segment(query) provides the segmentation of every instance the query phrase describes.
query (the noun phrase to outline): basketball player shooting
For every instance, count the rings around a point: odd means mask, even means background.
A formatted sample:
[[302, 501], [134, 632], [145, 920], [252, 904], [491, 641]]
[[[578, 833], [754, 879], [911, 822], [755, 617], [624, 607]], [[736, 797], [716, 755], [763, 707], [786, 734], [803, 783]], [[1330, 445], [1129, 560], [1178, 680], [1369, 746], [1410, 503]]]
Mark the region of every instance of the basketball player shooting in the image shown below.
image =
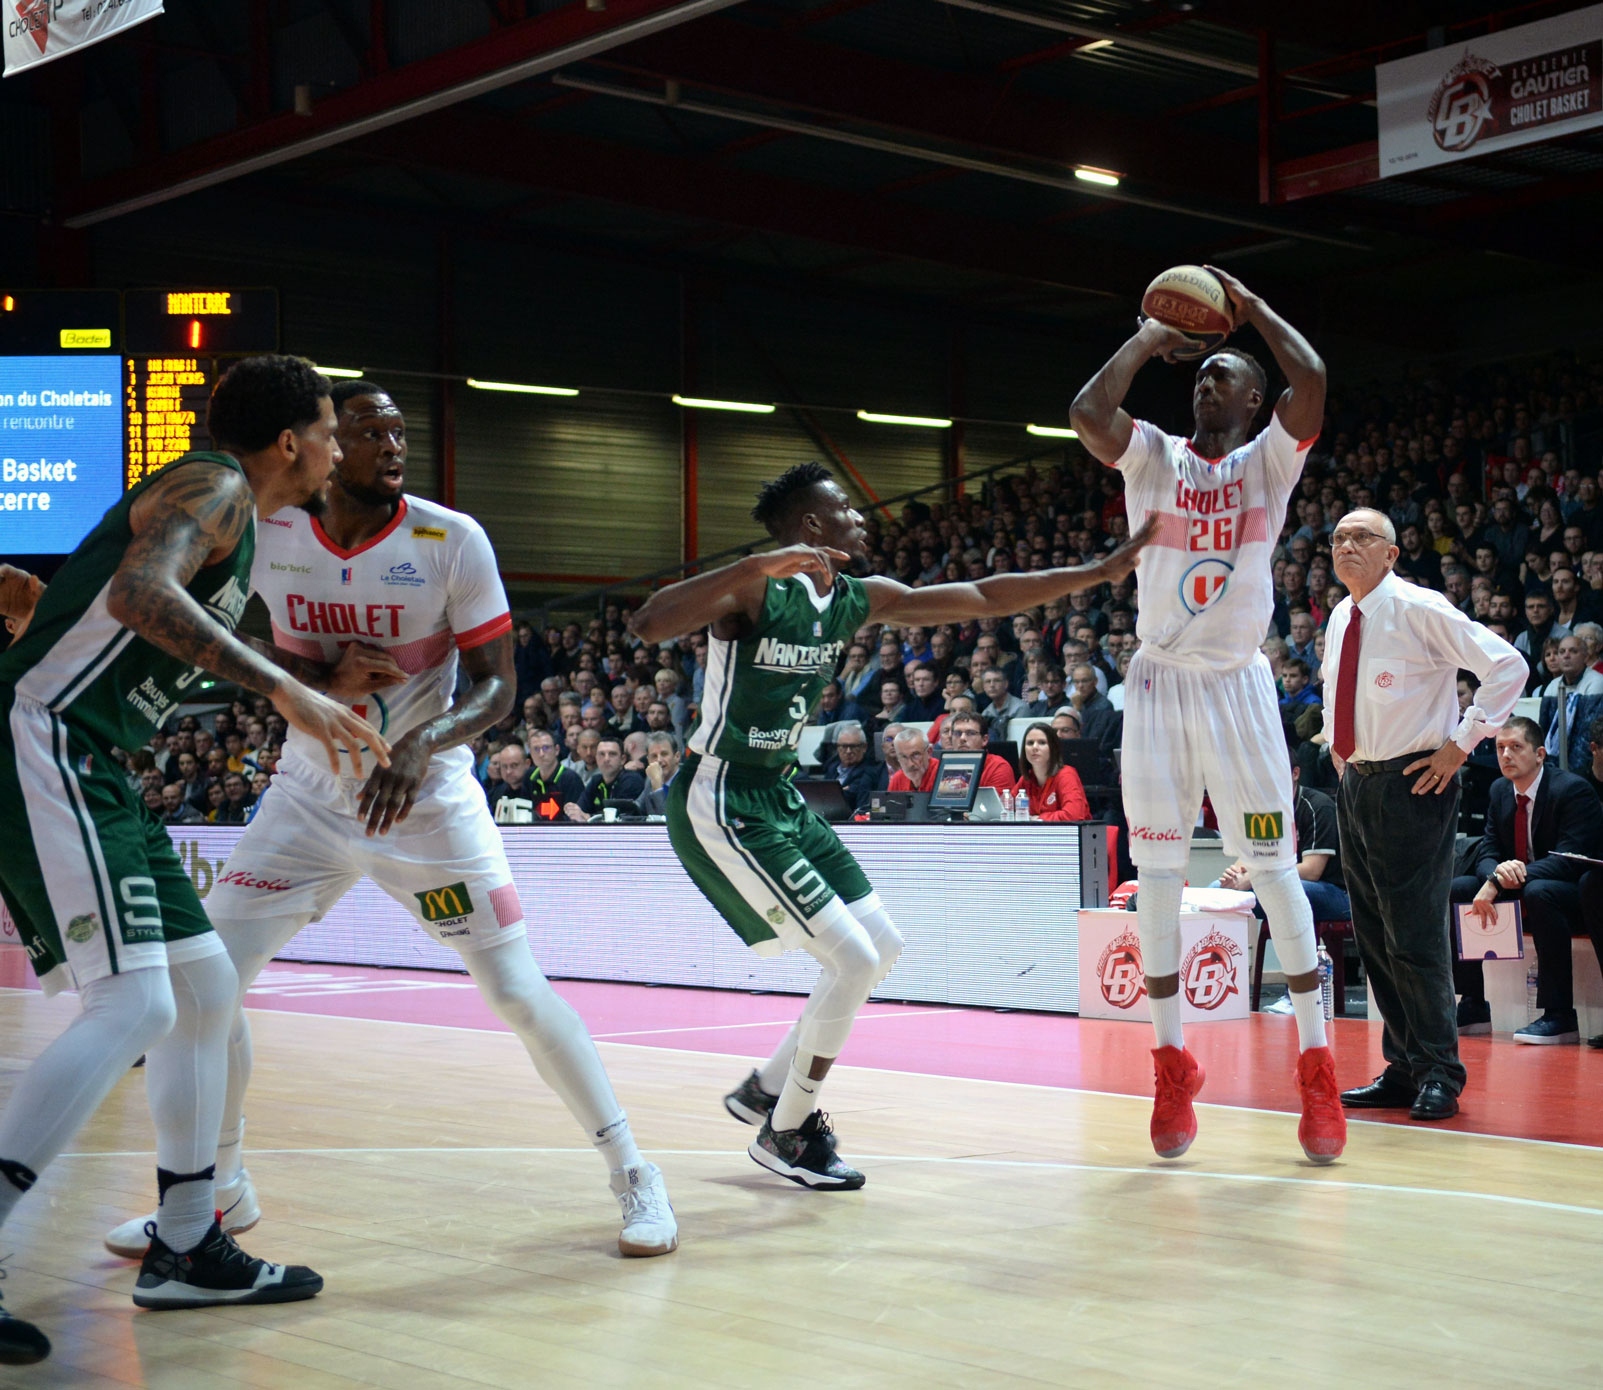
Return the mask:
[[1208, 267], [1225, 288], [1236, 325], [1257, 328], [1288, 382], [1262, 431], [1253, 434], [1268, 388], [1261, 364], [1239, 348], [1220, 348], [1201, 362], [1193, 390], [1194, 431], [1189, 441], [1132, 418], [1121, 405], [1138, 370], [1153, 356], [1174, 362], [1193, 342], [1178, 330], [1150, 317], [1077, 395], [1070, 420], [1093, 456], [1124, 473], [1130, 525], [1157, 528], [1142, 565], [1138, 650], [1127, 675], [1122, 783], [1132, 857], [1139, 870], [1138, 924], [1156, 1045], [1152, 1142], [1160, 1157], [1180, 1157], [1198, 1132], [1192, 1101], [1204, 1082], [1204, 1072], [1183, 1042], [1180, 1008], [1180, 905], [1191, 835], [1205, 787], [1211, 795], [1226, 850], [1247, 864], [1287, 975], [1299, 1033], [1300, 1142], [1309, 1160], [1329, 1163], [1342, 1153], [1346, 1129], [1321, 1007], [1312, 914], [1296, 870], [1292, 790], [1273, 675], [1259, 648], [1273, 616], [1271, 553], [1308, 451], [1322, 425], [1326, 389], [1324, 364], [1303, 336], [1231, 275]]
[[856, 629], [868, 622], [926, 626], [1012, 613], [1129, 575], [1149, 534], [1144, 532], [1095, 564], [913, 589], [884, 577], [854, 578], [841, 570], [868, 557], [862, 518], [823, 465], [809, 462], [792, 468], [762, 489], [752, 515], [782, 547], [661, 589], [633, 616], [631, 630], [652, 645], [706, 626], [709, 643], [705, 693], [685, 762], [671, 785], [667, 814], [670, 840], [693, 881], [737, 934], [760, 956], [805, 948], [823, 967], [798, 1021], [773, 1056], [724, 1100], [732, 1116], [762, 1128], [747, 1152], [761, 1166], [809, 1188], [847, 1190], [863, 1187], [865, 1176], [842, 1161], [818, 1095], [860, 1009], [899, 956], [903, 940], [858, 864], [828, 823], [808, 809], [789, 779], [799, 740]]
[[[510, 710], [515, 688], [511, 615], [489, 539], [472, 517], [405, 492], [406, 428], [403, 414], [380, 386], [357, 379], [333, 387], [341, 453], [322, 519], [288, 510], [264, 518], [250, 580], [272, 615], [272, 643], [250, 639], [285, 668], [352, 705], [393, 741], [388, 763], [366, 779], [330, 775], [305, 739], [293, 732], [267, 797], [229, 857], [205, 906], [239, 973], [240, 1001], [262, 968], [309, 922], [321, 919], [364, 874], [409, 912], [420, 929], [453, 950], [491, 1008], [519, 1037], [539, 1073], [582, 1126], [605, 1165], [623, 1217], [618, 1246], [624, 1256], [658, 1256], [677, 1248], [677, 1226], [659, 1168], [643, 1158], [582, 1018], [550, 986], [531, 954], [520, 897], [466, 743]], [[244, 1098], [253, 1063], [248, 1019], [242, 1008], [234, 1013], [216, 1167], [218, 1201], [225, 1230], [249, 1230], [261, 1214], [244, 1160]], [[122, 1223], [105, 1240], [112, 1252], [137, 1258], [146, 1247], [146, 1217]], [[459, 668], [467, 686], [455, 697]]]

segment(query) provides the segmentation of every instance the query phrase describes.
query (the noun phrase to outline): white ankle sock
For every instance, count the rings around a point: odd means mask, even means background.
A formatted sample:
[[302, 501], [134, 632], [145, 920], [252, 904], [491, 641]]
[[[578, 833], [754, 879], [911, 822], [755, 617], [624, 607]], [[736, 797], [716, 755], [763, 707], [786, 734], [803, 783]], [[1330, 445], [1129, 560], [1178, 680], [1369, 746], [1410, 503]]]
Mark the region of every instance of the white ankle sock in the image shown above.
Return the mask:
[[1180, 997], [1178, 993], [1162, 999], [1149, 996], [1150, 1011], [1157, 1047], [1171, 1046], [1178, 1048], [1183, 1047], [1183, 1036], [1181, 1020]]
[[626, 1115], [620, 1113], [615, 1120], [592, 1133], [592, 1143], [607, 1163], [609, 1170], [614, 1172], [640, 1166], [644, 1161], [635, 1141]]
[[[798, 1054], [790, 1066], [786, 1080], [772, 1114], [771, 1123], [774, 1132], [798, 1129], [817, 1107], [817, 1094], [823, 1082], [809, 1079], [807, 1072], [811, 1067], [811, 1054]], [[797, 1061], [803, 1061], [806, 1069], [798, 1070]]]
[[1321, 990], [1316, 989], [1310, 991], [1290, 994], [1298, 1027], [1300, 1049], [1304, 1051], [1328, 1045]]
[[176, 1175], [158, 1168], [158, 1185], [161, 1195], [156, 1215], [157, 1235], [169, 1248], [179, 1253], [191, 1251], [200, 1243], [215, 1219], [215, 1191], [212, 1166], [195, 1173]]
[[792, 1026], [772, 1056], [758, 1068], [758, 1081], [761, 1088], [767, 1095], [778, 1096], [781, 1092], [797, 1047], [800, 1026], [799, 1022]]

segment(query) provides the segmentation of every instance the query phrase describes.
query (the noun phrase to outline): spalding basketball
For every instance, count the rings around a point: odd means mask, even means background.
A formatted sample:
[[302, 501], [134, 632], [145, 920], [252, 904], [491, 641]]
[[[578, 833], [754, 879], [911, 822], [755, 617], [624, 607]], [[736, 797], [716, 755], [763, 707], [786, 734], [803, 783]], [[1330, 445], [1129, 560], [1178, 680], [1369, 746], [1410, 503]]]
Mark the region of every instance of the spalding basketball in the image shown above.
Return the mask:
[[1218, 278], [1202, 266], [1182, 265], [1164, 271], [1149, 284], [1142, 298], [1142, 313], [1184, 333], [1195, 342], [1195, 347], [1177, 350], [1172, 354], [1177, 358], [1194, 359], [1212, 352], [1227, 339], [1234, 326], [1232, 306]]

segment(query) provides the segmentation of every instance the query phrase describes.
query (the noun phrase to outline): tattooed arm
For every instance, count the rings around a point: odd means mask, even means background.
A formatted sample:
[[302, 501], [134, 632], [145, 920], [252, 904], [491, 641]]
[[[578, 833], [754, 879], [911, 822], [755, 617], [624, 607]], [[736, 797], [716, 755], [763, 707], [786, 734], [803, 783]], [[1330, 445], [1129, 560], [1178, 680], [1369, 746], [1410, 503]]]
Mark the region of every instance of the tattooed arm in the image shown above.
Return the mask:
[[134, 536], [110, 585], [107, 602], [111, 616], [158, 649], [269, 697], [289, 724], [323, 743], [337, 775], [339, 742], [348, 745], [357, 774], [361, 773], [359, 745], [371, 746], [381, 764], [388, 762], [388, 746], [374, 729], [349, 710], [316, 693], [233, 636], [184, 588], [204, 566], [226, 559], [255, 521], [255, 498], [245, 477], [231, 468], [198, 461], [175, 468], [152, 484], [133, 506], [129, 519]]
[[252, 650], [308, 686], [343, 701], [355, 701], [380, 689], [402, 683], [407, 679], [406, 673], [382, 648], [358, 642], [344, 644], [339, 663], [332, 664], [293, 653], [264, 640], [250, 636], [241, 636], [240, 640]]
[[508, 633], [460, 653], [462, 669], [471, 682], [470, 688], [444, 713], [411, 730], [395, 742], [389, 767], [374, 771], [363, 790], [358, 813], [366, 818], [367, 835], [383, 834], [409, 814], [433, 754], [463, 744], [504, 717], [512, 707], [516, 689], [512, 633]]

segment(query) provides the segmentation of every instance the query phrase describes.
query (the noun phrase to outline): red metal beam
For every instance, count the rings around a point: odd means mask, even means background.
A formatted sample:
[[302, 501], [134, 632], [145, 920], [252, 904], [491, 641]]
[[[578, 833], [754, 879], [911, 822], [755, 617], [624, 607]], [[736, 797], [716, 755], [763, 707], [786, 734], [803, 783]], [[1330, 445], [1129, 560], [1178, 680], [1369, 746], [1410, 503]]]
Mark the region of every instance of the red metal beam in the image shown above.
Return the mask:
[[142, 161], [119, 173], [61, 192], [67, 226], [81, 227], [351, 140], [679, 24], [727, 6], [735, 0], [609, 0], [605, 11], [590, 11], [582, 0], [574, 0], [562, 8], [495, 30], [484, 37], [419, 62], [376, 75], [319, 102], [311, 117], [280, 113], [160, 159]]
[[1280, 162], [1273, 169], [1273, 192], [1276, 202], [1287, 202], [1348, 189], [1375, 181], [1379, 178], [1378, 143], [1372, 141], [1314, 155]]
[[522, 124], [475, 109], [459, 108], [402, 131], [386, 131], [361, 143], [365, 153], [403, 165], [437, 168], [608, 201], [749, 230], [791, 235], [853, 250], [933, 262], [1102, 295], [1114, 294], [1145, 282], [1156, 252], [1128, 250], [1112, 242], [1072, 237], [928, 206], [904, 206], [847, 190], [732, 167], [725, 162], [622, 145], [559, 131], [531, 132]]

